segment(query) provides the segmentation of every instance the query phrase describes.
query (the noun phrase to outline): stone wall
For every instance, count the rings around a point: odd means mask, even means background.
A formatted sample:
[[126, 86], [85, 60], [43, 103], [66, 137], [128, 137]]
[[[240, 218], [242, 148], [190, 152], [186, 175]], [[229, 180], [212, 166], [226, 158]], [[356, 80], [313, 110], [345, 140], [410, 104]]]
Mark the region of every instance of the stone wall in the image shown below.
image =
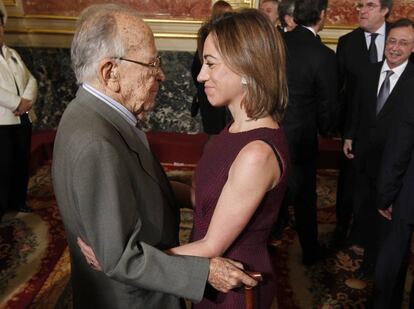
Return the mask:
[[[22, 57], [29, 69], [38, 81], [39, 87], [39, 94], [35, 109], [38, 119], [34, 125], [34, 129], [55, 129], [65, 108], [74, 97], [77, 89], [75, 77], [70, 64], [70, 50], [65, 48], [35, 48], [17, 47], [16, 49]], [[161, 51], [159, 53], [163, 60], [163, 69], [167, 78], [162, 84], [156, 102], [156, 106], [153, 112], [149, 114], [146, 130], [161, 131], [185, 132], [194, 133], [201, 131], [200, 118], [191, 119], [190, 107], [195, 90], [190, 70], [194, 53], [184, 52]]]

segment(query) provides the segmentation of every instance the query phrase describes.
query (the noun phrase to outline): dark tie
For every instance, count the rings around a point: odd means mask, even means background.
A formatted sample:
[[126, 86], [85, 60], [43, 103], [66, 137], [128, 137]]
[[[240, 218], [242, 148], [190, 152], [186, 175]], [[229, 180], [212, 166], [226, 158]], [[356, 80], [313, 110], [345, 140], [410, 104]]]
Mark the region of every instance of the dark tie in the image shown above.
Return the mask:
[[378, 35], [378, 33], [371, 33], [371, 40], [370, 45], [368, 50], [369, 54], [369, 58], [371, 63], [375, 63], [378, 62], [378, 57], [377, 50], [375, 42], [376, 38]]
[[389, 81], [390, 76], [394, 73], [392, 70], [387, 70], [386, 72], [386, 76], [381, 86], [377, 99], [376, 114], [378, 115], [385, 103], [390, 93], [390, 79]]

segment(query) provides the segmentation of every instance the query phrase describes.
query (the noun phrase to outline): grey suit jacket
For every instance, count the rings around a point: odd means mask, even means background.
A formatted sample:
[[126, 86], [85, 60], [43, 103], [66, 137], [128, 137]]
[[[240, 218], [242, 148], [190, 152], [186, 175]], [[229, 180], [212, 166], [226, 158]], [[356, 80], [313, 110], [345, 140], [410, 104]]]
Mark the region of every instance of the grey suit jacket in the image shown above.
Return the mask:
[[[115, 111], [81, 88], [64, 113], [58, 128], [54, 149], [52, 172], [54, 188], [59, 208], [65, 225], [71, 257], [74, 308], [179, 308], [179, 296], [197, 301], [202, 298], [208, 274], [208, 262], [206, 258], [180, 256], [171, 256], [160, 251], [178, 245], [179, 213], [169, 183], [158, 162], [136, 135], [135, 128], [130, 125]], [[79, 236], [92, 246], [98, 260], [103, 268], [103, 272], [93, 271], [87, 264], [76, 243], [76, 236]]]

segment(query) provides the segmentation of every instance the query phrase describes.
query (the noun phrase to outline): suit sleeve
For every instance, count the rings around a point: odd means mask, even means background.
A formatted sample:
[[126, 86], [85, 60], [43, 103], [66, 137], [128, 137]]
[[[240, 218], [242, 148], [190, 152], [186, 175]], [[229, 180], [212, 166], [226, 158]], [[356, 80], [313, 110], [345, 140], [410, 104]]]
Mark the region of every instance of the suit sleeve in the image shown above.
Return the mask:
[[339, 110], [339, 106], [337, 98], [337, 68], [335, 55], [332, 50], [327, 50], [324, 59], [320, 63], [316, 73], [315, 87], [316, 99], [318, 103], [318, 126], [321, 134], [324, 135], [333, 131]]
[[14, 52], [14, 55], [18, 60], [23, 70], [23, 74], [27, 76], [27, 82], [22, 92], [21, 97], [22, 97], [29, 100], [34, 104], [36, 100], [38, 91], [38, 87], [36, 79], [33, 76], [30, 72], [21, 58], [17, 53], [18, 52]]
[[346, 63], [345, 42], [344, 38], [340, 38], [338, 42], [336, 53], [337, 66], [338, 80], [338, 98], [339, 110], [337, 120], [339, 130], [343, 135], [345, 125], [347, 109], [348, 105], [349, 106], [347, 98], [347, 88], [349, 83], [346, 68]]
[[349, 139], [354, 140], [358, 129], [360, 118], [362, 100], [363, 88], [364, 83], [363, 78], [359, 78], [361, 79], [355, 84], [357, 85], [354, 89], [352, 94], [348, 93], [348, 98], [352, 97], [347, 104], [345, 119], [344, 134], [344, 139]]
[[136, 197], [139, 193], [131, 191], [135, 188], [130, 184], [129, 173], [119, 152], [110, 142], [99, 140], [84, 146], [82, 151], [77, 157], [74, 164], [72, 189], [86, 235], [79, 235], [91, 245], [106, 275], [118, 281], [145, 289], [158, 291], [198, 301], [202, 298], [208, 275], [209, 267], [208, 259], [195, 257], [169, 255], [139, 240], [144, 220]]
[[412, 103], [414, 83], [411, 83], [410, 93], [407, 94], [400, 110], [396, 110], [396, 122], [390, 133], [384, 152], [381, 168], [378, 180], [378, 192], [377, 207], [384, 210], [393, 204], [399, 193], [403, 184], [404, 175], [407, 170], [410, 160], [414, 160], [414, 106]]
[[17, 95], [15, 87], [14, 85], [12, 90], [0, 86], [0, 105], [13, 111], [17, 108], [21, 100], [21, 97], [30, 100], [34, 103], [37, 97], [38, 88], [36, 79], [35, 79], [27, 68], [20, 56], [16, 52], [12, 50], [12, 57], [19, 63], [16, 67], [18, 70], [18, 74], [21, 74], [22, 79], [27, 81], [25, 85], [18, 85], [24, 87], [20, 96]]

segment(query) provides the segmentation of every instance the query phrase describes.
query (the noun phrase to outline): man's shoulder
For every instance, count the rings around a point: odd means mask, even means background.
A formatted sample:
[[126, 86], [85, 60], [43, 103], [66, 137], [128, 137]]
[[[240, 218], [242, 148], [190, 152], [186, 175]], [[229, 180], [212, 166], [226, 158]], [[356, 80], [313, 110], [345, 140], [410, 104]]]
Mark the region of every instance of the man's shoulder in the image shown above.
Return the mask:
[[358, 27], [350, 32], [339, 37], [338, 44], [338, 46], [346, 44], [351, 44], [355, 42], [355, 40], [361, 39], [363, 37], [364, 31], [363, 32], [362, 28]]
[[[93, 110], [89, 105], [94, 104], [95, 99], [91, 96], [85, 96], [78, 92], [76, 97], [69, 103], [62, 116], [59, 124], [57, 138], [62, 135], [65, 139], [72, 135], [76, 138], [72, 141], [77, 145], [90, 139], [96, 139], [96, 136], [107, 134], [108, 130], [111, 127], [108, 121], [106, 121], [102, 115]], [[109, 130], [111, 132], [114, 130]]]

